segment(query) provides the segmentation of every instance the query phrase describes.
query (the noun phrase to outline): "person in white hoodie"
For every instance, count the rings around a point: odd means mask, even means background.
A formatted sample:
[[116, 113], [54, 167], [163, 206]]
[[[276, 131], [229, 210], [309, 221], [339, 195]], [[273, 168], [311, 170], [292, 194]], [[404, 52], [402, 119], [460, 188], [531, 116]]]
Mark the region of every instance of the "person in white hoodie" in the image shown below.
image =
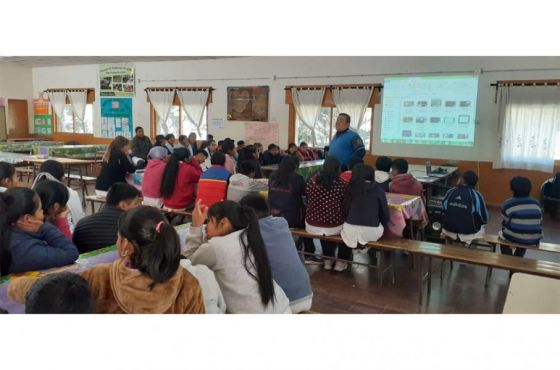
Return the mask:
[[[208, 209], [199, 199], [196, 203], [192, 216], [192, 223], [189, 227], [187, 241], [182, 253], [191, 260], [194, 265], [200, 264], [205, 265], [213, 271], [219, 284], [226, 303], [227, 313], [291, 313], [289, 300], [280, 286], [273, 280], [271, 267], [267, 254], [266, 247], [261, 235], [258, 221], [254, 211], [248, 207], [243, 207], [232, 201], [226, 201], [218, 202]], [[204, 222], [208, 216], [208, 221], [206, 233], [203, 229]]]
[[246, 161], [241, 163], [238, 173], [232, 175], [229, 180], [227, 195], [227, 199], [232, 201], [239, 202], [244, 196], [262, 191], [268, 190], [268, 181], [259, 180], [255, 180], [256, 168], [252, 162]]
[[385, 156], [381, 156], [377, 158], [375, 166], [375, 182], [378, 183], [385, 192], [389, 192], [389, 184], [391, 180], [390, 175], [391, 170], [392, 162], [391, 158]]
[[[65, 174], [63, 165], [59, 162], [55, 160], [47, 160], [41, 164], [38, 174], [32, 186], [33, 189], [38, 182], [45, 179], [59, 182], [65, 185], [64, 180]], [[78, 192], [67, 186], [69, 194], [69, 199], [67, 205], [70, 211], [69, 214], [69, 221], [70, 229], [72, 233], [77, 224], [85, 215]]]

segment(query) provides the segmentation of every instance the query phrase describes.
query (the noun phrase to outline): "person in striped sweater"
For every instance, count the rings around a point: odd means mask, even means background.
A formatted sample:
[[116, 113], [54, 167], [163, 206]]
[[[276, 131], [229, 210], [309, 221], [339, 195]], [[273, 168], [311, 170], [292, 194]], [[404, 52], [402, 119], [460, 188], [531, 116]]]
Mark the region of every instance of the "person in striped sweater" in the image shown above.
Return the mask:
[[[531, 188], [531, 183], [528, 178], [516, 176], [510, 180], [510, 187], [513, 194], [513, 197], [505, 201], [502, 207], [502, 229], [499, 234], [501, 238], [517, 243], [531, 245], [537, 245], [542, 237], [542, 213], [539, 201], [530, 196]], [[523, 257], [526, 250], [525, 248], [516, 248], [514, 255], [516, 256]], [[502, 254], [512, 255], [511, 248], [502, 246], [501, 249]]]

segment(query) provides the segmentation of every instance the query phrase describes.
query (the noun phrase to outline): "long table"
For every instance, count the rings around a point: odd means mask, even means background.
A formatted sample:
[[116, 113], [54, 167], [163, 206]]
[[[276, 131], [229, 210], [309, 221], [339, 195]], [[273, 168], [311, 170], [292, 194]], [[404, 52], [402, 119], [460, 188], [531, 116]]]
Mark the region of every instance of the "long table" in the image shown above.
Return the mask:
[[[322, 160], [318, 160], [301, 162], [298, 169], [297, 168], [297, 173], [306, 179], [310, 178], [313, 174], [323, 166], [324, 160], [320, 159]], [[261, 166], [261, 170], [267, 178], [272, 172], [276, 171], [279, 167], [279, 165], [264, 165], [266, 166]]]
[[97, 152], [101, 152], [107, 150], [107, 145], [63, 145], [45, 146], [37, 145], [33, 150], [33, 154], [41, 154], [56, 157], [63, 157], [77, 159], [94, 159]]

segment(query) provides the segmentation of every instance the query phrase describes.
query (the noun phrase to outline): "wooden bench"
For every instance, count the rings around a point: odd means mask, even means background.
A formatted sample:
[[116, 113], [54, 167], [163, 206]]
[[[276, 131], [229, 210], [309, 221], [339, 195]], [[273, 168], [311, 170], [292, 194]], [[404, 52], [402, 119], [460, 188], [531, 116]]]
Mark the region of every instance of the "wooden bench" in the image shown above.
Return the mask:
[[548, 252], [553, 253], [560, 253], [560, 245], [552, 243], [541, 242], [539, 245], [526, 245], [513, 242], [498, 237], [498, 235], [486, 235], [483, 240], [488, 243], [497, 246], [506, 246], [512, 248], [523, 248], [528, 250], [532, 250]]
[[[534, 275], [560, 279], [560, 263], [518, 257], [487, 252], [478, 250], [435, 243], [406, 239], [385, 239], [383, 238], [377, 241], [368, 243], [369, 247], [392, 251], [398, 251], [407, 252], [419, 259], [419, 304], [422, 304], [423, 290], [424, 281], [427, 280], [428, 284], [428, 296], [431, 291], [431, 262], [432, 258], [444, 259], [476, 265], [507, 270], [514, 272], [520, 272]], [[319, 239], [341, 243], [343, 242], [341, 236], [325, 236], [309, 234], [305, 230], [297, 229], [292, 229], [292, 234], [296, 236]], [[425, 275], [423, 271], [423, 258], [428, 258], [428, 271]]]

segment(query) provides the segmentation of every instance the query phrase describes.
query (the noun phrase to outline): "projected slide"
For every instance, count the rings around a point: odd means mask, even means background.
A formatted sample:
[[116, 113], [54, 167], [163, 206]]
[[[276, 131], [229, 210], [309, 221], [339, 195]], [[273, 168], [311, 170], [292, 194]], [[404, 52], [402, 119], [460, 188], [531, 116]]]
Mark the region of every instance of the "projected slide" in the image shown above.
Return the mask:
[[434, 145], [472, 146], [474, 142], [476, 104], [478, 85], [478, 76], [425, 76], [423, 77], [391, 77], [385, 78], [383, 92], [381, 139], [382, 143], [427, 144]]

